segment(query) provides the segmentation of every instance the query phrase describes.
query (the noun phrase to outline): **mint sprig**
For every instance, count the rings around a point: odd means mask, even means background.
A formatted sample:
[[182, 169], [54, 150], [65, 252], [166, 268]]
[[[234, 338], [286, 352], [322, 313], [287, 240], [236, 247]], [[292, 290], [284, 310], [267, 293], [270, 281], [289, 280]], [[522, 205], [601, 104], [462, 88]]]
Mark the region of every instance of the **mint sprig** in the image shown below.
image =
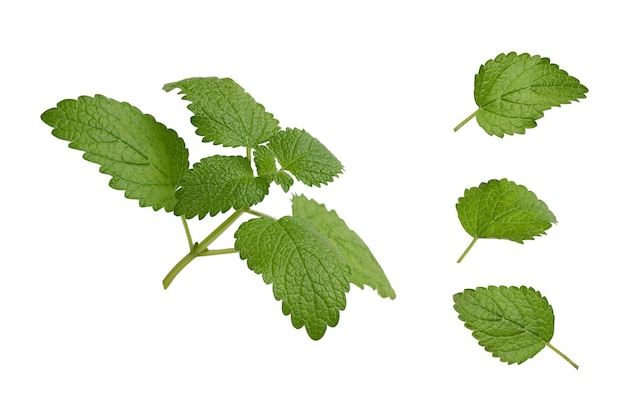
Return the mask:
[[[382, 297], [395, 298], [395, 293], [380, 266], [364, 243], [335, 212], [303, 196], [294, 197], [292, 215], [276, 219], [252, 208], [268, 195], [274, 182], [287, 192], [297, 179], [305, 185], [319, 187], [331, 182], [343, 172], [343, 165], [320, 141], [302, 129], [279, 129], [277, 120], [230, 78], [188, 78], [164, 86], [165, 91], [179, 89], [193, 114], [191, 121], [204, 142], [242, 149], [243, 155], [213, 155], [202, 159], [189, 168], [188, 153], [183, 140], [172, 130], [130, 105], [99, 95], [62, 101], [42, 114], [42, 120], [51, 127], [54, 136], [70, 141], [70, 147], [84, 151], [85, 159], [99, 164], [103, 173], [111, 175], [110, 186], [125, 191], [126, 197], [140, 200], [138, 204], [172, 212], [181, 218], [189, 250], [174, 266], [162, 281], [166, 289], [187, 265], [198, 257], [236, 253], [273, 288], [275, 298], [283, 301], [283, 312], [291, 317], [294, 328], [304, 327], [313, 340], [321, 339], [328, 327], [337, 326], [340, 311], [346, 308], [346, 295], [352, 283], [362, 288], [367, 285], [377, 290]], [[231, 212], [214, 231], [199, 242], [193, 240], [186, 219], [210, 217]], [[232, 227], [244, 215], [255, 217], [238, 226], [233, 247], [216, 249], [211, 247], [215, 240]]]

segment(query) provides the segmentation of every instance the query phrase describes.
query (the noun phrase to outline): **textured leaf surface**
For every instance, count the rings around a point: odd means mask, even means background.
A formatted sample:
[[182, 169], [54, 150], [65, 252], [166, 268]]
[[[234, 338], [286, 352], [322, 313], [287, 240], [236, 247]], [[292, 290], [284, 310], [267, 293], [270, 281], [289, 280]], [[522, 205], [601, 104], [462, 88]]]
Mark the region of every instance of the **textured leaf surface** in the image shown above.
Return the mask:
[[265, 146], [260, 146], [254, 150], [254, 161], [257, 171], [258, 176], [272, 176], [277, 172], [276, 161], [275, 157], [269, 148]]
[[276, 159], [272, 151], [267, 146], [259, 146], [254, 152], [254, 159], [257, 170], [259, 176], [267, 178], [271, 181], [273, 181], [280, 185], [284, 192], [288, 192], [294, 181], [290, 174], [284, 171], [278, 171], [276, 167]]
[[197, 215], [201, 219], [207, 215], [214, 216], [219, 213], [234, 209], [250, 207], [262, 201], [269, 191], [269, 179], [260, 177], [254, 177], [250, 163], [247, 158], [239, 156], [225, 156], [217, 155], [205, 158], [195, 164], [181, 180], [181, 186], [176, 195], [178, 202], [175, 209], [175, 214], [191, 218]]
[[241, 259], [246, 259], [250, 269], [263, 276], [265, 283], [272, 284], [275, 298], [282, 301], [283, 314], [291, 316], [292, 325], [296, 328], [305, 327], [308, 334], [312, 339], [317, 340], [323, 336], [328, 326], [333, 327], [338, 323], [340, 310], [345, 309], [346, 303], [345, 293], [349, 291], [349, 282], [350, 268], [346, 260], [331, 241], [327, 238], [311, 220], [304, 218], [284, 217], [277, 220], [270, 218], [261, 218], [253, 219], [241, 224], [235, 235], [235, 248], [239, 250]]
[[100, 171], [111, 176], [110, 186], [115, 189], [124, 190], [126, 198], [137, 199], [141, 206], [151, 206], [155, 211], [163, 208], [167, 211], [172, 211], [176, 203], [175, 192], [181, 178], [189, 168], [188, 152], [182, 139], [172, 130], [159, 123], [150, 115], [144, 113], [127, 103], [120, 102], [100, 95], [93, 97], [82, 96], [75, 100], [63, 100], [54, 108], [48, 110], [42, 114], [42, 120], [53, 128], [52, 134], [58, 138], [70, 141], [69, 147], [84, 151], [84, 159], [101, 165]]
[[329, 183], [342, 172], [343, 167], [340, 161], [320, 142], [315, 138], [303, 130], [295, 129], [288, 129], [281, 131], [272, 138], [268, 146], [273, 151], [283, 170], [290, 172], [300, 181], [309, 186], [313, 185], [318, 186]]
[[338, 215], [334, 210], [328, 211], [324, 205], [300, 195], [293, 197], [292, 204], [293, 216], [308, 218], [334, 243], [342, 254], [348, 261], [352, 270], [350, 281], [362, 289], [365, 284], [377, 291], [380, 296], [394, 299], [396, 294], [383, 270], [366, 244]]
[[546, 58], [511, 52], [507, 54], [502, 54], [482, 65], [475, 79], [474, 97], [479, 109], [476, 114], [477, 123], [489, 134], [503, 137], [504, 135], [523, 134], [525, 130], [536, 126], [536, 121], [544, 115], [545, 110], [585, 98], [588, 89], [573, 77]]
[[188, 107], [194, 114], [190, 121], [197, 129], [196, 133], [203, 137], [203, 141], [230, 147], [246, 147], [253, 148], [267, 141], [279, 130], [278, 121], [248, 94], [244, 89], [231, 79], [227, 78], [205, 77], [194, 77], [171, 83], [165, 85], [163, 90], [168, 91], [179, 88], [184, 100], [192, 101]]
[[490, 238], [507, 239], [521, 244], [525, 240], [533, 240], [535, 236], [543, 235], [557, 219], [544, 202], [538, 199], [535, 194], [524, 187], [506, 179], [497, 180], [493, 179], [476, 187], [465, 190], [464, 197], [460, 197], [456, 207], [459, 219], [466, 232], [475, 239], [459, 261], [460, 261], [478, 238]]
[[540, 351], [549, 343], [553, 336], [554, 330], [554, 319], [553, 310], [546, 298], [532, 288], [520, 287], [489, 286], [488, 288], [467, 289], [463, 292], [453, 295], [454, 308], [459, 314], [459, 319], [463, 321], [468, 329], [472, 330], [472, 334], [485, 349], [503, 362], [520, 364], [536, 355]]

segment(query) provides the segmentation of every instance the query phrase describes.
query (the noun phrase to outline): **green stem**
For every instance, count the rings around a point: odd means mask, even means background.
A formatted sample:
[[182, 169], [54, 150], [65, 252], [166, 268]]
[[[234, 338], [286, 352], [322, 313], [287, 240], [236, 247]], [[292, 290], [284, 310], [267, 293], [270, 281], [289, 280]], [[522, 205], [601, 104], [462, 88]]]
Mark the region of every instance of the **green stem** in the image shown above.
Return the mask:
[[456, 132], [473, 118], [474, 118], [480, 109], [480, 108], [473, 113], [465, 119], [454, 128], [454, 132]]
[[239, 251], [234, 248], [228, 248], [224, 249], [218, 249], [212, 250], [208, 249], [203, 252], [198, 256], [210, 256], [214, 255], [229, 254], [236, 253]]
[[548, 342], [545, 342], [546, 346], [547, 346], [563, 358], [568, 362], [576, 369], [578, 370], [579, 368], [579, 366], [575, 363], [568, 357]]
[[478, 239], [478, 237], [474, 237], [472, 241], [460, 257], [457, 261], [457, 263], [460, 263], [468, 253]]
[[246, 212], [246, 209], [239, 209], [230, 216], [203, 240], [199, 243], [191, 248], [189, 253], [182, 258], [170, 271], [163, 280], [164, 289], [167, 289], [178, 274], [192, 261], [199, 256], [206, 252], [208, 246], [213, 242], [231, 226], [240, 216]]
[[244, 210], [246, 211], [246, 213], [259, 217], [273, 218], [273, 217], [258, 211], [254, 210], [248, 208], [248, 209]]
[[188, 224], [184, 216], [181, 216], [187, 239], [190, 251], [193, 250], [193, 243], [188, 225]]

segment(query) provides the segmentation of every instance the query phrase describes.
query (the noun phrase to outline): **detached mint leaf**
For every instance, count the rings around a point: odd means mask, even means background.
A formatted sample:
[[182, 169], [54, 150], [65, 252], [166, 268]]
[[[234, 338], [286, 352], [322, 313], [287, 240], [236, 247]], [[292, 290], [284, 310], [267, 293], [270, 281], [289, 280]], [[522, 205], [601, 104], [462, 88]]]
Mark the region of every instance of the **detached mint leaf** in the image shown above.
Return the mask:
[[310, 219], [337, 247], [341, 253], [348, 261], [352, 270], [350, 281], [362, 289], [365, 284], [377, 291], [380, 296], [393, 299], [397, 296], [383, 270], [363, 240], [346, 225], [345, 221], [340, 218], [334, 210], [328, 211], [324, 205], [300, 195], [293, 197], [292, 204], [293, 216]]
[[550, 344], [554, 331], [554, 319], [553, 310], [546, 298], [532, 288], [520, 287], [489, 286], [488, 288], [467, 289], [463, 292], [453, 295], [454, 308], [459, 314], [459, 319], [463, 321], [468, 329], [473, 330], [472, 334], [485, 349], [503, 362], [520, 364], [533, 357], [547, 345], [577, 369], [576, 364]]
[[516, 133], [523, 134], [527, 128], [536, 127], [536, 120], [540, 119], [548, 109], [585, 98], [588, 89], [573, 77], [546, 58], [512, 52], [508, 54], [501, 54], [483, 64], [475, 78], [474, 98], [479, 109], [455, 128], [456, 131], [475, 116], [480, 126], [489, 134], [502, 138], [505, 134], [512, 135]]
[[84, 151], [84, 159], [101, 165], [100, 172], [111, 176], [110, 186], [115, 189], [124, 190], [127, 198], [139, 200], [140, 207], [151, 206], [155, 211], [163, 208], [168, 212], [173, 210], [176, 203], [175, 192], [181, 178], [189, 167], [188, 152], [182, 139], [172, 130], [157, 122], [151, 115], [145, 114], [135, 107], [100, 95], [92, 97], [82, 96], [75, 100], [63, 100], [55, 107], [44, 112], [41, 117], [44, 122], [53, 128], [52, 134], [58, 138], [70, 141], [69, 147]]
[[331, 241], [323, 235], [313, 222], [306, 218], [284, 217], [277, 220], [270, 218], [256, 218], [241, 224], [235, 235], [235, 247], [240, 253], [241, 259], [245, 259], [250, 269], [263, 276], [263, 280], [268, 284], [272, 284], [275, 298], [282, 301], [283, 314], [291, 316], [292, 325], [296, 328], [305, 327], [308, 334], [314, 341], [322, 338], [328, 326], [333, 327], [338, 324], [339, 312], [345, 309], [346, 303], [345, 293], [349, 291], [350, 266]]
[[274, 153], [283, 170], [290, 172], [300, 181], [309, 186], [318, 186], [331, 182], [343, 171], [343, 167], [340, 161], [319, 141], [304, 130], [294, 129], [287, 129], [277, 133], [270, 141], [268, 146]]
[[191, 218], [197, 215], [201, 219], [207, 215], [214, 216], [221, 212], [225, 212], [231, 209], [238, 209], [252, 206], [262, 201], [269, 191], [269, 180], [265, 178], [254, 177], [250, 163], [247, 158], [239, 156], [227, 156], [217, 155], [205, 158], [195, 164], [181, 180], [181, 186], [176, 195], [178, 202], [175, 208], [175, 215], [183, 215], [187, 218]]
[[524, 187], [506, 179], [497, 180], [493, 179], [476, 187], [465, 190], [464, 197], [460, 197], [456, 207], [459, 219], [463, 227], [474, 239], [459, 259], [458, 263], [462, 260], [479, 238], [490, 238], [507, 239], [521, 244], [525, 240], [533, 240], [535, 236], [543, 235], [557, 219], [544, 202], [538, 199], [535, 194]]
[[203, 137], [203, 142], [211, 142], [228, 147], [244, 147], [253, 148], [267, 141], [279, 130], [277, 121], [240, 86], [231, 79], [210, 77], [206, 78], [196, 77], [167, 84], [163, 87], [166, 92], [179, 88], [184, 100], [192, 101], [188, 107], [194, 114], [190, 121], [197, 129], [196, 133]]

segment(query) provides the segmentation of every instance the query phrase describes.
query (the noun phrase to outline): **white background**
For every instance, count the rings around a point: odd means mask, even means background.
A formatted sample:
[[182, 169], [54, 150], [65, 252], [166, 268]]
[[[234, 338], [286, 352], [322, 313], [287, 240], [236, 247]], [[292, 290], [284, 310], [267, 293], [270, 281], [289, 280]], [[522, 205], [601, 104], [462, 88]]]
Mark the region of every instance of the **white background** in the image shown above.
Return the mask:
[[[125, 2], [6, 2], [0, 7], [2, 152], [1, 157], [0, 416], [62, 416], [421, 415], [585, 415], [624, 416], [624, 164], [624, 24], [619, 2], [591, 1], [459, 2], [223, 1]], [[62, 99], [97, 93], [131, 103], [178, 132], [187, 141], [192, 162], [222, 149], [200, 141], [189, 122], [189, 112], [178, 94], [161, 91], [162, 84], [194, 76], [232, 77], [286, 127], [304, 128], [324, 143], [345, 164], [345, 174], [322, 189], [293, 188], [336, 210], [365, 240], [385, 270], [398, 295], [395, 301], [379, 298], [373, 290], [352, 288], [338, 326], [317, 343], [293, 328], [267, 286], [234, 255], [196, 259], [165, 292], [160, 281], [187, 249], [182, 226], [175, 216], [143, 207], [107, 186], [109, 178], [51, 134], [39, 115]], [[528, 133], [502, 139], [486, 135], [473, 120], [455, 134], [451, 128], [475, 110], [472, 80], [480, 65], [504, 51], [545, 55], [589, 87], [588, 99], [548, 111]], [[504, 365], [480, 347], [452, 310], [453, 293], [485, 285], [527, 285], [543, 292], [557, 315], [553, 343], [581, 366], [577, 371], [548, 348], [522, 365]], [[506, 241], [479, 241], [461, 265], [455, 261], [471, 240], [457, 221], [455, 205], [463, 190], [493, 178], [506, 178], [527, 186], [549, 205], [559, 222], [547, 235], [521, 245]], [[289, 198], [277, 186], [258, 209], [278, 217], [289, 213]], [[201, 240], [222, 218], [190, 223], [195, 240]], [[227, 235], [220, 245], [233, 245]]]

